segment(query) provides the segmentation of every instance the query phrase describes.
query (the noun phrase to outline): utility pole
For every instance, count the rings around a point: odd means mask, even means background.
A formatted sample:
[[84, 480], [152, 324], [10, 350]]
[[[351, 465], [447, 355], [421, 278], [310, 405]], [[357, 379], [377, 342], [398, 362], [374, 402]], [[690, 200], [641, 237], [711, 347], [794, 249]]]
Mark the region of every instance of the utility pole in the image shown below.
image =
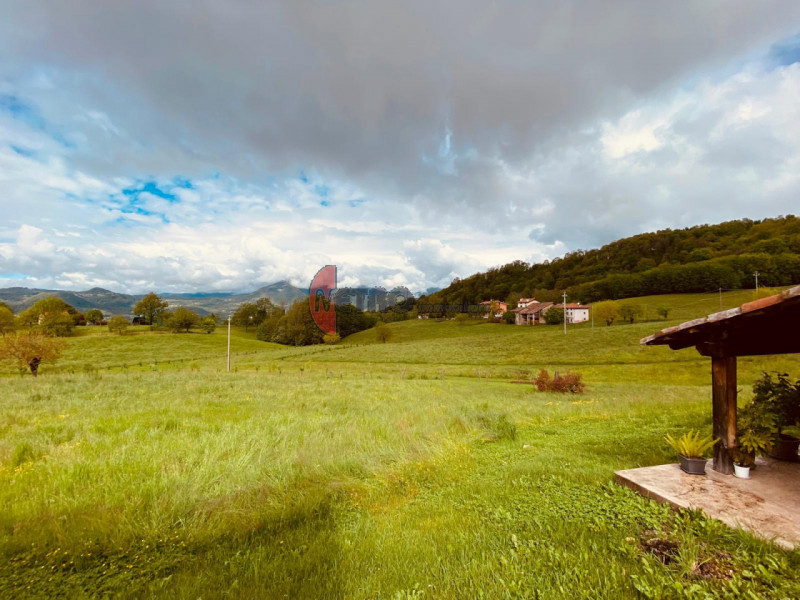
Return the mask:
[[567, 331], [567, 317], [566, 296], [566, 292], [564, 292], [563, 295], [563, 301], [564, 323], [564, 335], [566, 335]]
[[756, 272], [753, 274], [755, 278], [755, 290], [758, 291], [758, 278], [760, 274], [758, 271], [754, 271]]
[[230, 354], [231, 340], [231, 318], [229, 315], [228, 322], [228, 326], [227, 349], [227, 372], [230, 372], [231, 368], [231, 358]]
[[721, 312], [722, 310], [722, 288], [719, 288], [719, 308]]

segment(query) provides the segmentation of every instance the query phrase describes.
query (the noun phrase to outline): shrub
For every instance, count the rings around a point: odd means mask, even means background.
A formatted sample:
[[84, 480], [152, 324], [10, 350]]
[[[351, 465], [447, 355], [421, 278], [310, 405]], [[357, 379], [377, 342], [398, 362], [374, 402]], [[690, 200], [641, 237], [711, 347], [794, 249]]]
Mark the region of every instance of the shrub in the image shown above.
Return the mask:
[[621, 318], [633, 324], [636, 318], [642, 315], [642, 308], [638, 305], [630, 303], [624, 303], [619, 306], [619, 311]]
[[213, 333], [215, 330], [217, 325], [215, 317], [209, 315], [203, 318], [200, 322], [200, 326], [203, 331], [208, 334]]
[[545, 323], [552, 325], [556, 325], [563, 324], [565, 316], [563, 308], [551, 307], [546, 311], [545, 316]]
[[123, 335], [126, 331], [129, 325], [128, 321], [124, 317], [120, 315], [116, 315], [111, 318], [108, 322], [108, 327], [109, 331], [113, 333], [115, 332]]
[[35, 378], [38, 374], [39, 366], [44, 363], [52, 363], [57, 361], [65, 346], [63, 341], [43, 334], [39, 331], [21, 334], [5, 336], [3, 346], [0, 350], [0, 359], [14, 360], [20, 368], [21, 372], [27, 367]]
[[323, 341], [325, 344], [332, 345], [338, 343], [341, 339], [341, 338], [338, 334], [328, 335], [327, 334], [323, 336]]
[[375, 326], [375, 331], [378, 341], [385, 343], [391, 339], [393, 333], [391, 329], [388, 325], [382, 323]]
[[585, 384], [582, 380], [582, 374], [575, 372], [566, 372], [563, 376], [556, 372], [552, 379], [547, 370], [542, 369], [534, 382], [538, 390], [542, 392], [577, 393], [583, 393], [585, 390]]
[[616, 319], [620, 318], [620, 308], [618, 303], [614, 301], [606, 301], [604, 302], [598, 302], [592, 307], [596, 318], [601, 321], [605, 321], [607, 326], [610, 326]]

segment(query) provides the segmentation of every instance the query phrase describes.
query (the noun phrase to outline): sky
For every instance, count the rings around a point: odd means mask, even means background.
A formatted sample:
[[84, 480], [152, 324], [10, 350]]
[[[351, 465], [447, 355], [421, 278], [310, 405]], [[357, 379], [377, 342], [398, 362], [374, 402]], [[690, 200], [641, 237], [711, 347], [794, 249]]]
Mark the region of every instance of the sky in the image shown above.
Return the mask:
[[260, 285], [287, 279], [304, 288], [323, 265], [337, 264], [340, 286], [408, 286], [413, 292], [447, 286], [451, 280], [516, 260], [539, 262], [646, 231], [797, 213], [800, 206], [800, 1], [709, 0], [649, 3], [635, 1], [335, 1], [316, 2], [182, 1], [57, 2], [0, 0], [0, 285], [79, 290], [97, 286], [124, 292], [251, 291]]

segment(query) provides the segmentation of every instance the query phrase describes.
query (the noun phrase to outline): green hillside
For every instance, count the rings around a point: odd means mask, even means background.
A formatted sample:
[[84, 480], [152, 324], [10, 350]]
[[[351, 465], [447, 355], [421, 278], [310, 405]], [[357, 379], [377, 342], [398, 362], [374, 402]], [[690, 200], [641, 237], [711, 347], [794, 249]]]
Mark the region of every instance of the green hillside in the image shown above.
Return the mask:
[[423, 301], [434, 304], [461, 304], [491, 299], [535, 296], [541, 300], [557, 300], [565, 289], [572, 299], [585, 302], [659, 294], [708, 292], [723, 289], [752, 288], [755, 282], [753, 272], [760, 272], [759, 284], [767, 286], [800, 284], [800, 218], [790, 215], [773, 219], [731, 221], [715, 225], [704, 225], [678, 230], [663, 230], [622, 239], [593, 250], [579, 250], [540, 264], [530, 264], [518, 261], [455, 281], [448, 287], [428, 296]]

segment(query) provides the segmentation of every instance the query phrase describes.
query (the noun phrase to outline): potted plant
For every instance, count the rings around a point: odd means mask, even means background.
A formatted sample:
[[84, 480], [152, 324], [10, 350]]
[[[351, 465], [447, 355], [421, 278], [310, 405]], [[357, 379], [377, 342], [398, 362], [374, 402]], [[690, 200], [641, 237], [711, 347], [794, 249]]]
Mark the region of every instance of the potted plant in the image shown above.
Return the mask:
[[665, 438], [668, 444], [679, 454], [680, 460], [680, 466], [683, 471], [690, 474], [696, 474], [701, 475], [705, 474], [706, 460], [703, 455], [719, 441], [710, 436], [705, 438], [701, 438], [699, 432], [689, 432], [684, 434], [676, 441], [669, 433]]
[[800, 447], [800, 439], [785, 432], [784, 428], [798, 425], [800, 421], [800, 381], [792, 383], [786, 373], [777, 373], [774, 379], [770, 373], [764, 372], [761, 378], [753, 386], [754, 396], [752, 402], [773, 413], [775, 417], [774, 431], [776, 436], [769, 455], [774, 458], [781, 460], [798, 461], [798, 447]]
[[741, 478], [749, 478], [749, 470], [755, 467], [755, 456], [767, 456], [773, 448], [777, 440], [777, 433], [778, 415], [773, 402], [765, 401], [761, 398], [755, 397], [740, 410], [738, 415], [736, 448], [734, 450], [734, 475]]

